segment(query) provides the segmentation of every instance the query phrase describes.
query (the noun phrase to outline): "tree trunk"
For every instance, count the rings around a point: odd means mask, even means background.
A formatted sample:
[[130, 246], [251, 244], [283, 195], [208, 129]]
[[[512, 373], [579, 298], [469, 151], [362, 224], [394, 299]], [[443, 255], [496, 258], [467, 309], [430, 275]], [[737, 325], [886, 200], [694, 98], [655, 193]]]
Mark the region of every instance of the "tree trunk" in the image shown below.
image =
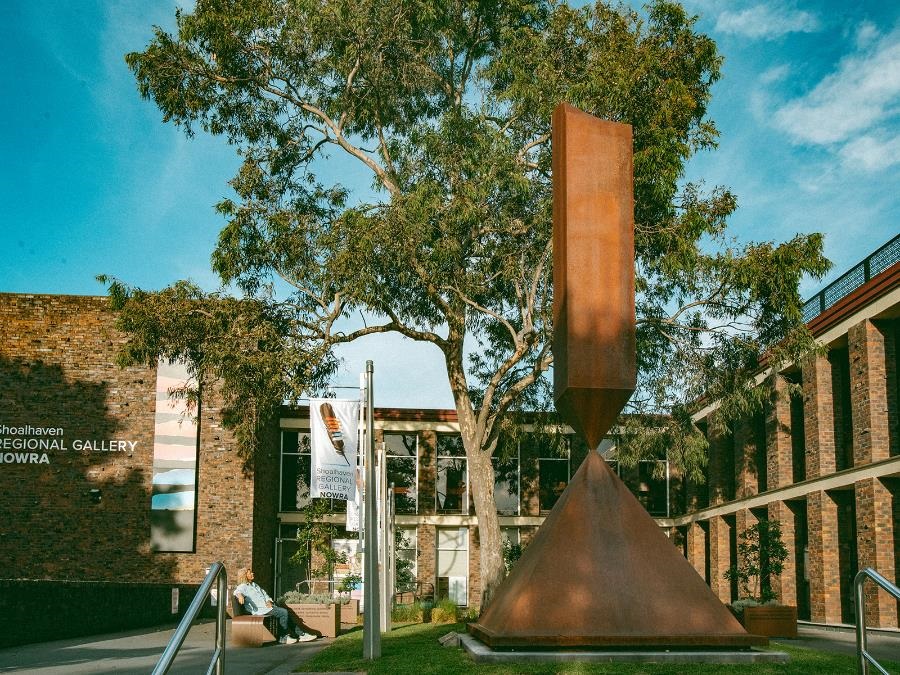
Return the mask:
[[[448, 340], [452, 345], [445, 353], [449, 383], [455, 400], [461, 436], [466, 453], [470, 488], [478, 521], [480, 552], [481, 609], [486, 608], [505, 575], [505, 567], [503, 563], [499, 522], [494, 495], [494, 473], [491, 458], [493, 446], [485, 447], [486, 431], [479, 423], [468, 392], [468, 385], [462, 363], [462, 338], [453, 340], [454, 332], [451, 325], [451, 336]], [[462, 334], [461, 329], [457, 336]]]
[[477, 516], [480, 551], [481, 610], [485, 609], [489, 604], [497, 588], [505, 577], [505, 567], [503, 563], [501, 538], [499, 522], [494, 495], [494, 472], [490, 454], [480, 448], [469, 453], [467, 449], [470, 481]]

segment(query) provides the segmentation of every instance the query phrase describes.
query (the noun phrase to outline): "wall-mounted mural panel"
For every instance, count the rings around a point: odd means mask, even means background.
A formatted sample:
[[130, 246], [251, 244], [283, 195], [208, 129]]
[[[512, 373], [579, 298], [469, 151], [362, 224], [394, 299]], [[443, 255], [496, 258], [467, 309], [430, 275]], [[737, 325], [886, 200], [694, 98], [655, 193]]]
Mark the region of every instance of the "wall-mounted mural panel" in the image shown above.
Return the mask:
[[199, 442], [199, 410], [189, 410], [186, 399], [173, 396], [170, 392], [184, 386], [188, 379], [187, 367], [183, 364], [160, 361], [157, 371], [155, 429], [151, 509], [151, 547], [154, 552], [191, 552], [195, 551], [196, 525], [196, 491]]

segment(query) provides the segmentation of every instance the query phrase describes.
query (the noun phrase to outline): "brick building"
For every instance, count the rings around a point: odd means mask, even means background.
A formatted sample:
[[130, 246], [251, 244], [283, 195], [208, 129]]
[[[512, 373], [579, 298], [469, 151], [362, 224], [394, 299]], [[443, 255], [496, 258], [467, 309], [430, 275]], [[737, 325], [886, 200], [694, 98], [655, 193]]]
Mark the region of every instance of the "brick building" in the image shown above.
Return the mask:
[[[762, 413], [732, 425], [732, 433], [709, 433], [710, 451], [706, 485], [688, 485], [679, 493], [681, 515], [660, 522], [674, 530], [686, 556], [724, 602], [736, 599], [738, 589], [722, 575], [737, 559], [737, 538], [746, 527], [762, 519], [779, 520], [790, 555], [775, 590], [781, 603], [797, 606], [799, 618], [826, 624], [852, 623], [855, 619], [852, 585], [857, 570], [871, 566], [891, 580], [900, 572], [900, 443], [897, 358], [900, 332], [900, 237], [896, 237], [806, 303], [805, 313], [810, 329], [827, 351], [777, 373], [761, 373], [774, 381], [776, 394]], [[867, 584], [866, 620], [870, 626], [898, 627], [897, 602]], [[694, 416], [701, 428], [710, 429], [716, 411], [714, 403]]]
[[[163, 622], [185, 609], [210, 562], [222, 559], [229, 571], [251, 561], [263, 586], [283, 592], [305, 578], [307, 571], [289, 564], [309, 486], [308, 409], [284, 407], [279, 424], [253, 466], [244, 466], [232, 436], [222, 427], [214, 390], [202, 392], [193, 493], [194, 545], [185, 551], [155, 551], [151, 541], [151, 503], [157, 492], [154, 461], [157, 369], [116, 366], [116, 355], [124, 341], [105, 298], [0, 294], [0, 540], [5, 559], [0, 610], [15, 628], [2, 638], [7, 644], [38, 639], [33, 627], [33, 601], [55, 608], [54, 636]], [[850, 586], [855, 570], [870, 565], [889, 578], [896, 578], [900, 561], [900, 444], [897, 359], [900, 308], [900, 236], [868, 259], [846, 293], [830, 288], [810, 302], [809, 326], [828, 352], [780, 372], [760, 375], [774, 379], [778, 393], [764, 413], [736, 425], [730, 434], [712, 433], [715, 404], [697, 412], [697, 424], [710, 430], [710, 459], [706, 484], [690, 485], [647, 462], [621, 476], [723, 601], [735, 599], [737, 590], [722, 575], [736, 560], [738, 533], [758, 519], [779, 519], [791, 555], [775, 590], [783, 602], [798, 605], [800, 618], [837, 625], [854, 619]], [[467, 487], [466, 464], [454, 411], [376, 409], [376, 441], [383, 447], [388, 481], [395, 485], [396, 525], [402, 534], [397, 555], [411, 562], [415, 576], [465, 606], [480, 603], [477, 521]], [[528, 541], [584, 457], [587, 449], [573, 437], [530, 434], [496, 463], [495, 493], [504, 537], [512, 543]], [[870, 590], [869, 625], [897, 626], [897, 603]], [[342, 528], [344, 503], [335, 501], [329, 520]], [[342, 534], [334, 544], [352, 549], [353, 534]]]
[[[4, 644], [43, 639], [48, 630], [57, 638], [84, 632], [165, 622], [184, 610], [212, 561], [223, 560], [231, 571], [249, 560], [271, 561], [275, 535], [273, 512], [278, 472], [277, 453], [261, 457], [250, 473], [245, 469], [230, 435], [221, 425], [214, 391], [205, 393], [200, 418], [194, 550], [177, 553], [151, 551], [151, 502], [157, 379], [155, 369], [142, 367], [118, 368], [115, 358], [125, 338], [115, 329], [107, 298], [65, 296], [0, 294], [0, 542], [4, 571], [0, 576], [0, 610], [8, 627], [1, 639]], [[263, 564], [259, 576], [265, 584], [272, 582], [272, 565]], [[53, 607], [51, 622], [33, 610]], [[34, 616], [40, 617], [40, 633], [34, 629]]]

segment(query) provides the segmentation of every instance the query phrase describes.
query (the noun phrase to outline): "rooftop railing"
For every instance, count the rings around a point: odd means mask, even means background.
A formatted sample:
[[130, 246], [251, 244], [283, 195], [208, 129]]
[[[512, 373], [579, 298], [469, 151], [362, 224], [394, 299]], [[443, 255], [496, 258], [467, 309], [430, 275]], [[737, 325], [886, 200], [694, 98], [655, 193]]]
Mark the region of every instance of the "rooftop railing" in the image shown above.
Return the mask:
[[803, 308], [804, 321], [807, 323], [877, 275], [889, 268], [900, 260], [900, 234], [892, 239], [842, 275], [804, 303]]

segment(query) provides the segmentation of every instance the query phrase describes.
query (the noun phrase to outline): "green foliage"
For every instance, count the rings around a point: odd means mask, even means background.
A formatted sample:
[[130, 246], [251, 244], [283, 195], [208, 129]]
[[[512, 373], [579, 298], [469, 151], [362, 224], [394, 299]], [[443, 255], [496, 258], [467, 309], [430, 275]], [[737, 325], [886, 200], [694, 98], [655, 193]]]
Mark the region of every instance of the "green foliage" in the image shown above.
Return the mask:
[[432, 609], [431, 615], [433, 623], [455, 623], [458, 619], [458, 615], [459, 609], [455, 601], [445, 598], [438, 601]]
[[464, 622], [469, 623], [477, 621], [480, 616], [480, 607], [470, 606], [461, 611], [458, 612], [458, 616], [459, 620]]
[[[395, 556], [395, 585], [397, 589], [414, 589], [416, 581], [412, 571], [414, 566], [414, 561], [399, 556]], [[402, 548], [410, 548], [411, 542], [405, 538], [403, 530], [399, 529], [395, 529], [395, 551]]]
[[404, 623], [421, 622], [423, 619], [423, 608], [420, 603], [416, 602], [409, 604], [393, 605], [391, 613], [391, 620], [395, 623]]
[[358, 574], [352, 574], [352, 573], [344, 576], [341, 580], [341, 582], [337, 589], [340, 593], [349, 593], [357, 588], [358, 584], [362, 583], [362, 576]]
[[350, 597], [335, 596], [328, 594], [312, 594], [302, 593], [298, 591], [287, 591], [277, 599], [277, 604], [281, 605], [294, 604], [320, 604], [324, 605], [341, 604], [348, 604]]
[[738, 581], [741, 599], [748, 599], [760, 604], [775, 600], [776, 596], [772, 588], [772, 578], [781, 574], [789, 552], [783, 542], [780, 520], [761, 520], [740, 533], [738, 547], [738, 564], [731, 567], [724, 574], [726, 579]]
[[504, 564], [507, 575], [508, 575], [514, 565], [520, 558], [524, 550], [524, 546], [520, 544], [513, 544], [509, 539], [504, 539], [502, 542], [502, 552]]
[[117, 327], [130, 336], [118, 357], [120, 365], [144, 364], [155, 367], [160, 359], [186, 363], [192, 380], [186, 388], [175, 393], [196, 402], [204, 386], [213, 386], [224, 402], [221, 413], [224, 424], [235, 431], [239, 453], [248, 463], [263, 441], [262, 436], [275, 418], [281, 403], [326, 380], [333, 370], [334, 362], [320, 345], [292, 334], [290, 313], [283, 306], [252, 298], [236, 299], [222, 292], [206, 293], [190, 282], [181, 281], [157, 293], [128, 287], [122, 281], [101, 275], [98, 279], [109, 286], [111, 308], [118, 310]]
[[324, 516], [330, 512], [330, 499], [313, 498], [303, 509], [304, 521], [297, 529], [298, 548], [289, 559], [289, 563], [296, 566], [308, 566], [310, 578], [331, 578], [335, 563], [346, 564], [346, 554], [336, 551], [332, 546], [332, 540], [338, 536], [337, 526], [325, 520]]
[[[331, 370], [334, 345], [386, 330], [435, 345], [442, 353], [469, 455], [494, 453], [508, 414], [551, 405], [546, 372], [552, 365], [551, 192], [550, 114], [561, 100], [599, 117], [633, 124], [635, 241], [639, 380], [629, 411], [654, 415], [620, 438], [619, 460], [636, 460], [670, 445], [690, 473], [698, 473], [705, 446], [683, 411], [703, 394], [723, 401], [723, 411], [742, 409], [756, 394], [748, 385], [762, 353], [774, 364], [810, 349], [812, 339], [802, 326], [798, 282], [803, 275], [821, 276], [827, 268], [820, 235], [797, 236], [787, 243], [735, 243], [725, 229], [738, 200], [725, 188], [683, 183], [685, 163], [694, 153], [714, 147], [718, 132], [707, 114], [712, 85], [719, 79], [721, 60], [715, 45], [678, 3], [656, 0], [640, 13], [618, 3], [573, 8], [557, 0], [445, 3], [423, 0], [198, 0], [192, 11], [178, 11], [175, 35], [159, 29], [145, 50], [126, 55], [141, 94], [190, 135], [196, 127], [223, 137], [238, 149], [243, 163], [231, 184], [235, 194], [216, 206], [226, 221], [212, 259], [218, 276], [274, 322], [271, 360], [251, 341], [249, 354], [269, 367], [259, 378], [247, 367], [264, 403], [293, 398]], [[496, 518], [491, 479], [471, 473], [480, 522]], [[350, 191], [339, 179], [359, 166], [372, 178], [372, 190]], [[485, 562], [481, 572], [485, 602], [503, 573]], [[158, 331], [152, 322], [137, 322], [128, 329], [140, 345]], [[495, 528], [482, 532], [482, 550], [498, 550]], [[153, 351], [164, 351], [180, 337], [168, 331]], [[356, 330], [344, 320], [362, 311], [369, 319]], [[134, 293], [135, 302], [154, 305], [154, 294]], [[292, 374], [279, 379], [276, 363]], [[161, 312], [146, 313], [157, 321], [167, 320]]]

